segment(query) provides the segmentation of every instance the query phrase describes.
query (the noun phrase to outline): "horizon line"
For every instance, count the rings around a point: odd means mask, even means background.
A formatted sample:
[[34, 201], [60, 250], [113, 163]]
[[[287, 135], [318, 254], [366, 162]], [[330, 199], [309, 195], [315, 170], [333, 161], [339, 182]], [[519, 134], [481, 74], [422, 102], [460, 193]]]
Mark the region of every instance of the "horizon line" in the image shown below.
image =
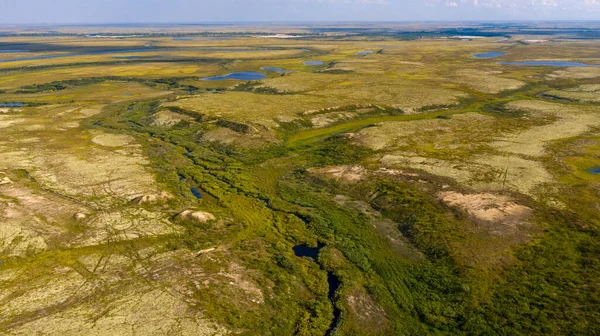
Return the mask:
[[347, 21], [339, 20], [287, 21], [283, 20], [249, 21], [216, 21], [194, 22], [146, 22], [142, 21], [138, 22], [108, 22], [86, 23], [82, 22], [78, 23], [58, 22], [14, 23], [0, 23], [0, 27], [13, 26], [129, 26], [176, 25], [197, 26], [220, 25], [245, 25], [268, 24], [387, 24], [418, 23], [512, 23], [525, 22], [548, 23], [558, 22], [591, 23], [600, 23], [600, 19], [596, 20], [582, 19], [486, 19], [481, 19], [451, 20], [440, 19], [436, 20], [403, 20], [399, 21], [387, 20], [376, 21], [368, 20], [351, 20]]

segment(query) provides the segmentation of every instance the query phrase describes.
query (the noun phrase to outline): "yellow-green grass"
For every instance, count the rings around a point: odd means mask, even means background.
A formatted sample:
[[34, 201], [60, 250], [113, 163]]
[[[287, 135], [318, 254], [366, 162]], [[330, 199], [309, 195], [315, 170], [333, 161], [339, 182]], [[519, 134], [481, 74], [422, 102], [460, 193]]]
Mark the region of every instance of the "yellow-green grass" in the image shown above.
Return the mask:
[[410, 121], [432, 119], [442, 116], [450, 116], [454, 114], [466, 113], [469, 110], [456, 110], [454, 111], [440, 111], [428, 113], [392, 116], [381, 116], [373, 117], [357, 120], [319, 129], [313, 129], [299, 132], [292, 135], [287, 138], [287, 146], [292, 148], [310, 144], [324, 139], [333, 135], [346, 133], [356, 131], [368, 126], [380, 123], [402, 121]]
[[[363, 105], [367, 104], [392, 106], [409, 110], [432, 104], [452, 104], [457, 102], [460, 92], [422, 84], [403, 82], [372, 77], [369, 78], [357, 78], [352, 82], [343, 81], [335, 83], [326, 89], [307, 92], [300, 94], [278, 95], [271, 95], [243, 92], [233, 92], [182, 99], [168, 104], [168, 106], [177, 106], [195, 111], [199, 113], [242, 121], [257, 122], [273, 126], [273, 120], [292, 121], [299, 114], [307, 111], [351, 105]], [[334, 80], [340, 80], [334, 75], [315, 74], [314, 76], [330, 76]]]
[[171, 94], [173, 92], [160, 90], [135, 82], [106, 82], [102, 83], [94, 84], [84, 86], [71, 88], [55, 92], [46, 93], [24, 94], [9, 94], [1, 95], [1, 99], [9, 101], [28, 102], [63, 103], [67, 103], [72, 101], [85, 102], [110, 103], [114, 103], [131, 100], [154, 99]]
[[0, 89], [9, 89], [18, 88], [26, 85], [41, 84], [55, 81], [107, 76], [151, 78], [172, 77], [181, 77], [196, 76], [200, 77], [211, 76], [219, 72], [219, 68], [217, 64], [198, 63], [176, 63], [172, 64], [158, 63], [145, 63], [143, 64], [92, 65], [94, 66], [71, 67], [48, 69], [38, 69], [34, 71], [26, 71], [22, 72], [18, 71], [2, 74], [2, 81], [0, 84]]

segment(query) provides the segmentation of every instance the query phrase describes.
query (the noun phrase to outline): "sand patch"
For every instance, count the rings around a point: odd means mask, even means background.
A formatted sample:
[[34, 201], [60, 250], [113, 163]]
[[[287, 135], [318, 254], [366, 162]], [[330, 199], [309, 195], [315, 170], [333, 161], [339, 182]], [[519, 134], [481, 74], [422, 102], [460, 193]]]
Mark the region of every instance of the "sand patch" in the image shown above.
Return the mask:
[[140, 196], [133, 199], [132, 198], [132, 202], [133, 202], [140, 205], [143, 204], [149, 204], [164, 203], [175, 198], [172, 194], [163, 191], [158, 193]]
[[445, 203], [451, 206], [459, 208], [478, 220], [498, 223], [511, 226], [522, 224], [524, 220], [531, 216], [532, 212], [531, 208], [512, 202], [508, 197], [489, 193], [471, 194], [464, 194], [452, 191], [444, 191], [438, 193], [438, 197]]
[[167, 110], [163, 110], [155, 113], [155, 118], [152, 124], [156, 126], [170, 127], [182, 121], [193, 121], [196, 119], [192, 117]]
[[437, 194], [438, 198], [447, 205], [455, 208], [469, 215], [474, 220], [461, 222], [462, 239], [451, 242], [453, 258], [460, 264], [471, 267], [475, 270], [483, 270], [487, 268], [502, 268], [514, 262], [513, 249], [530, 241], [538, 230], [529, 220], [532, 215], [533, 209], [517, 203], [506, 196], [487, 192], [471, 194], [466, 194], [454, 191], [442, 191]]
[[308, 171], [315, 174], [320, 175], [340, 181], [352, 183], [360, 181], [367, 177], [368, 172], [364, 167], [360, 166], [334, 166], [336, 167], [312, 168], [308, 169]]
[[185, 210], [178, 216], [181, 218], [185, 220], [189, 220], [194, 221], [200, 223], [205, 223], [209, 221], [216, 220], [216, 217], [212, 214], [207, 212], [199, 211]]

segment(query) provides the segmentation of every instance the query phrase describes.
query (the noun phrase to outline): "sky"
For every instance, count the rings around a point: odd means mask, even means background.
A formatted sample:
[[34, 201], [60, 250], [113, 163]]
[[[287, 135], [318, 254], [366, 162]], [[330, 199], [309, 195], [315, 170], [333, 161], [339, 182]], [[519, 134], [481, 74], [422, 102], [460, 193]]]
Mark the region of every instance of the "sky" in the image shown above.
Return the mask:
[[114, 23], [203, 23], [226, 22], [258, 22], [373, 21], [502, 20], [600, 20], [600, 0], [0, 0], [0, 24], [91, 24]]

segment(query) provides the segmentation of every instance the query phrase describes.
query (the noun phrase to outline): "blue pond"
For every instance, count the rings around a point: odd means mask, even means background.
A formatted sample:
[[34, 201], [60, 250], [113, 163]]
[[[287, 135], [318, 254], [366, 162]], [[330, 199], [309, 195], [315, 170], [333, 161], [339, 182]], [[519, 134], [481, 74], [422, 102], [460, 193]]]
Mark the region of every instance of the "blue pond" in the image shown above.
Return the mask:
[[600, 167], [599, 167], [597, 168], [596, 168], [588, 170], [589, 173], [597, 175], [600, 174]]
[[545, 66], [566, 67], [600, 67], [600, 65], [593, 64], [589, 64], [577, 62], [572, 62], [550, 61], [527, 61], [523, 62], [497, 62], [497, 64], [507, 65], [526, 66]]
[[12, 53], [25, 52], [29, 52], [26, 50], [0, 50], [0, 53]]
[[257, 72], [233, 72], [235, 73], [231, 73], [224, 76], [217, 76], [213, 77], [201, 78], [200, 80], [210, 81], [223, 80], [258, 80], [267, 78], [267, 76], [261, 73]]
[[358, 55], [363, 55], [361, 56], [372, 54], [373, 52], [373, 50], [366, 50], [368, 51], [363, 51], [355, 53]]
[[24, 103], [0, 103], [0, 107], [23, 107], [24, 105]]
[[507, 53], [505, 52], [486, 52], [488, 53], [483, 53], [473, 54], [472, 56], [476, 57], [477, 58], [483, 58], [487, 59], [490, 58], [494, 58], [505, 55]]
[[304, 65], [313, 66], [322, 65], [325, 63], [322, 61], [307, 61], [303, 62]]
[[201, 199], [202, 197], [202, 195], [199, 189], [194, 187], [192, 187], [191, 189], [190, 187], [190, 191], [197, 199]]
[[189, 41], [193, 40], [193, 38], [181, 37], [176, 37], [171, 39], [174, 41]]
[[319, 244], [318, 247], [314, 248], [308, 247], [304, 245], [298, 245], [293, 247], [293, 250], [296, 256], [301, 257], [307, 257], [311, 259], [316, 261], [318, 255], [320, 251], [324, 246], [325, 245]]

